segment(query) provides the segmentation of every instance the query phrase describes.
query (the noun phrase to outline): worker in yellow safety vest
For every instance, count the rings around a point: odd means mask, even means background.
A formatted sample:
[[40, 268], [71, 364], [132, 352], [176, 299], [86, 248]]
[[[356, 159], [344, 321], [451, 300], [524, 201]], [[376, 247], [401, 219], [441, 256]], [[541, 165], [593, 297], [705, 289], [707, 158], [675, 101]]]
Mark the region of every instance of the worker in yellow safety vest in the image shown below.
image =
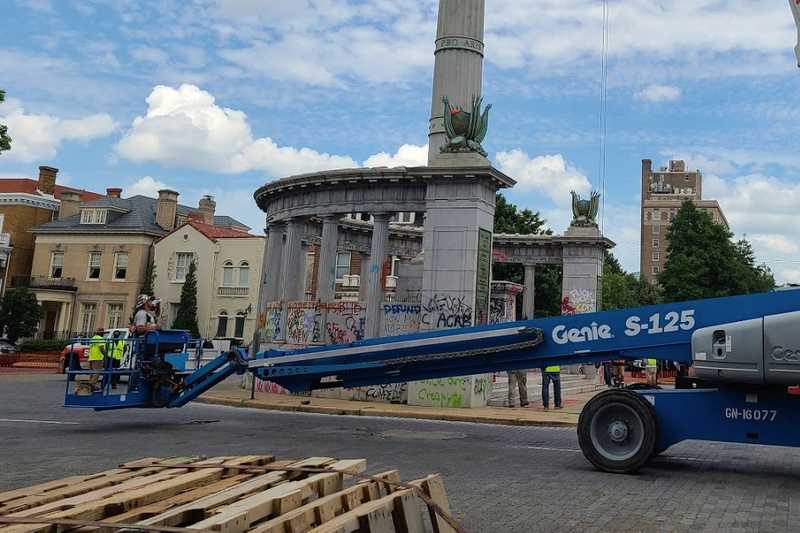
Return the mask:
[[542, 374], [542, 401], [544, 409], [549, 409], [549, 386], [551, 381], [553, 384], [555, 409], [562, 409], [561, 389], [560, 378], [560, 365], [552, 365], [544, 368]]
[[[89, 340], [88, 361], [90, 370], [96, 370], [101, 371], [104, 367], [104, 358], [107, 352], [106, 340], [103, 336], [103, 330], [98, 328], [94, 336]], [[89, 382], [94, 389], [98, 388], [98, 382], [101, 374], [93, 373], [89, 378]]]
[[[125, 341], [119, 337], [121, 337], [120, 331], [114, 331], [113, 336], [113, 343], [111, 347], [112, 359], [111, 358], [112, 368], [116, 370], [120, 368], [125, 349]], [[120, 380], [120, 376], [117, 374], [113, 374], [111, 380], [112, 388], [116, 388]]]
[[648, 358], [646, 361], [646, 366], [647, 384], [650, 386], [657, 386], [658, 382], [658, 367], [657, 360], [653, 358]]

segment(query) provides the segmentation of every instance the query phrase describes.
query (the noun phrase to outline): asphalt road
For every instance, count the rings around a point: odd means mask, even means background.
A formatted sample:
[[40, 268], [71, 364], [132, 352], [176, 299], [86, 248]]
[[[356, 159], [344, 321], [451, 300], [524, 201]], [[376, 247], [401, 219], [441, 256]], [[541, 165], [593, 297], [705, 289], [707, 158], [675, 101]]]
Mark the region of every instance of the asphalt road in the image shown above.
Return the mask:
[[136, 410], [100, 413], [62, 409], [63, 380], [54, 375], [0, 376], [0, 491], [79, 473], [93, 473], [139, 457], [194, 454], [207, 455], [269, 453], [284, 457], [331, 456], [342, 458], [367, 458], [370, 472], [399, 468], [405, 480], [441, 471], [454, 513], [470, 532], [607, 531], [797, 531], [800, 526], [800, 449], [689, 442], [672, 448], [637, 475], [612, 475], [594, 471], [580, 453], [574, 429], [494, 426], [460, 423], [284, 413], [196, 404], [177, 410]]

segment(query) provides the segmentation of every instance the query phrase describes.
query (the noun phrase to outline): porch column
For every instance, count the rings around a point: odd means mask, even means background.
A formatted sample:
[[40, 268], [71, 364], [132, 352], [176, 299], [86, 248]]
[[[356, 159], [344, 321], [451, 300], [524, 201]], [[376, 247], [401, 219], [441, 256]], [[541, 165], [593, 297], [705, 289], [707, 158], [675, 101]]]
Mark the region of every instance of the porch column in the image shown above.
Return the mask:
[[380, 337], [381, 315], [380, 310], [383, 302], [384, 290], [381, 281], [382, 266], [385, 258], [389, 232], [389, 222], [391, 215], [387, 213], [377, 213], [372, 215], [374, 219], [370, 259], [367, 275], [367, 311], [365, 330], [365, 338], [371, 338]]
[[283, 249], [282, 260], [282, 268], [281, 275], [282, 279], [281, 288], [281, 300], [285, 302], [295, 301], [299, 301], [303, 299], [304, 263], [303, 264], [304, 256], [302, 252], [302, 232], [304, 223], [302, 219], [298, 218], [291, 218], [287, 224], [286, 241]]
[[285, 223], [270, 223], [267, 229], [267, 240], [262, 268], [263, 291], [259, 309], [263, 311], [265, 302], [270, 302], [278, 300], [281, 295], [283, 242], [286, 225]]
[[524, 265], [524, 281], [523, 304], [522, 308], [523, 314], [523, 319], [527, 319], [529, 320], [534, 318], [535, 304], [535, 265]]
[[328, 215], [323, 217], [322, 239], [320, 248], [317, 287], [318, 299], [323, 302], [329, 302], [334, 299], [335, 289], [336, 258], [338, 237], [338, 225], [339, 215]]

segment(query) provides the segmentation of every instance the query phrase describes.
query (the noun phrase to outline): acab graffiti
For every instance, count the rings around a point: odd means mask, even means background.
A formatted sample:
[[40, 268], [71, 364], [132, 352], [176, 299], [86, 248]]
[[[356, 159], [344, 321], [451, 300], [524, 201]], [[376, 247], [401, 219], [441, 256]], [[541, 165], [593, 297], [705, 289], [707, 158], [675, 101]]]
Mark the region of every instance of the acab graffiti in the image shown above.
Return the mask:
[[463, 327], [468, 327], [472, 325], [472, 319], [473, 309], [466, 301], [465, 297], [461, 296], [439, 295], [434, 295], [427, 304], [422, 306], [421, 323], [432, 329]]

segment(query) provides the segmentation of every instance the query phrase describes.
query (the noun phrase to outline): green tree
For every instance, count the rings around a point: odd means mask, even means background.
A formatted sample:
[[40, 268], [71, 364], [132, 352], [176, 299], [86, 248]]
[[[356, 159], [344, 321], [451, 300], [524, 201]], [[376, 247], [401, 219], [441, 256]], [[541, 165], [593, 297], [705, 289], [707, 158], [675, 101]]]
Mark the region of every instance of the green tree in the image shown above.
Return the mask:
[[180, 302], [176, 317], [172, 325], [172, 329], [188, 330], [193, 337], [198, 338], [200, 337], [197, 319], [197, 291], [196, 268], [196, 264], [193, 260], [189, 266], [184, 283], [182, 288]]
[[648, 283], [635, 275], [624, 271], [618, 260], [611, 252], [607, 252], [604, 259], [604, 263], [602, 283], [602, 309], [606, 310], [621, 309], [655, 304], [661, 301], [660, 287]]
[[[11, 146], [11, 137], [7, 134], [8, 129], [6, 125], [0, 123], [0, 154], [4, 151], [10, 150]], [[0, 104], [5, 100], [5, 91], [0, 88]]]
[[143, 286], [140, 294], [153, 295], [154, 293], [154, 282], [157, 276], [156, 273], [156, 267], [152, 258], [151, 258], [148, 263], [146, 267], [144, 275], [145, 277]]
[[20, 338], [30, 337], [35, 334], [42, 315], [42, 310], [33, 292], [26, 288], [8, 289], [0, 304], [0, 332], [4, 331], [9, 341], [14, 343]]
[[[496, 199], [494, 226], [494, 233], [503, 233], [529, 235], [551, 235], [552, 231], [538, 212], [534, 212], [529, 209], [520, 210], [514, 205], [508, 202], [502, 194], [498, 193]], [[557, 265], [541, 265], [536, 268], [535, 289], [536, 317], [560, 315], [561, 290], [561, 267]], [[524, 266], [520, 264], [504, 263], [493, 263], [493, 279], [524, 284]], [[517, 314], [521, 317], [521, 298], [517, 298]]]
[[732, 233], [722, 225], [714, 222], [708, 214], [696, 208], [692, 202], [686, 201], [681, 207], [673, 220], [667, 235], [669, 241], [668, 256], [664, 269], [658, 278], [664, 294], [669, 301], [679, 301], [767, 291], [774, 287], [774, 279], [769, 269], [764, 265], [756, 265], [751, 245], [745, 240], [732, 242]]

